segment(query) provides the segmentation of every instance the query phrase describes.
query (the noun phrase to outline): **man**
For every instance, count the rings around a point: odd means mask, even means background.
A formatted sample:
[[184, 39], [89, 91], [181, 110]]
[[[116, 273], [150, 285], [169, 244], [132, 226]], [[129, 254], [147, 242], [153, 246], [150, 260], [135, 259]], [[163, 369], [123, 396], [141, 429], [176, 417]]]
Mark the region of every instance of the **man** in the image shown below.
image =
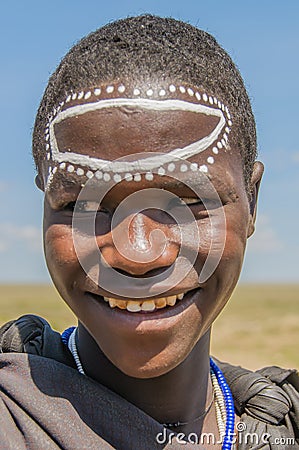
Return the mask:
[[[50, 80], [38, 112], [33, 138], [33, 152], [38, 172], [36, 183], [45, 193], [44, 232], [45, 256], [55, 287], [78, 318], [78, 327], [63, 333], [63, 342], [42, 319], [26, 317], [4, 326], [2, 350], [11, 353], [3, 362], [4, 414], [11, 430], [15, 425], [7, 417], [7, 411], [14, 418], [21, 414], [19, 433], [12, 439], [12, 431], [4, 434], [7, 441], [34, 448], [57, 446], [64, 448], [160, 448], [173, 442], [180, 447], [195, 443], [198, 448], [232, 448], [236, 440], [235, 420], [241, 418], [251, 431], [259, 428], [258, 440], [268, 431], [294, 439], [291, 402], [299, 395], [273, 385], [265, 377], [222, 365], [227, 381], [208, 353], [212, 324], [228, 300], [238, 280], [247, 239], [254, 231], [257, 195], [264, 167], [256, 159], [255, 124], [247, 94], [241, 77], [230, 58], [210, 35], [182, 22], [143, 15], [109, 24], [79, 42], [66, 56]], [[271, 387], [268, 400], [263, 400], [263, 408], [273, 401], [280, 405], [273, 420], [272, 414], [251, 414], [244, 402], [258, 394], [257, 385], [265, 393]], [[293, 371], [269, 373], [279, 384], [290, 383]], [[10, 355], [14, 350], [41, 356]], [[43, 406], [40, 412], [32, 407], [32, 400]], [[238, 448], [247, 448], [239, 435]], [[32, 399], [22, 398], [27, 389]], [[233, 390], [234, 406], [227, 380]], [[210, 436], [212, 440], [205, 443], [204, 436]]]

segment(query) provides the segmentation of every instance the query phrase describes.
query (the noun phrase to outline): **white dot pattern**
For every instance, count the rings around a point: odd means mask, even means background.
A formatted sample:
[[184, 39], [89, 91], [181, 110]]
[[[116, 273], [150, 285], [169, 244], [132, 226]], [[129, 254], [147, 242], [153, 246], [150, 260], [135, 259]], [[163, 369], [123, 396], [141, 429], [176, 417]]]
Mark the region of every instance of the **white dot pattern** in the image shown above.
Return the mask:
[[138, 174], [135, 174], [133, 178], [135, 179], [133, 180], [137, 182], [141, 181], [141, 174], [137, 173]]
[[121, 176], [119, 174], [115, 174], [113, 177], [113, 180], [117, 183], [121, 181]]
[[128, 181], [132, 181], [133, 179], [133, 177], [131, 173], [127, 173], [125, 176], [125, 180]]
[[145, 179], [149, 181], [152, 181], [154, 177], [154, 174], [150, 172], [149, 172], [145, 174]]
[[180, 169], [181, 172], [186, 172], [188, 170], [188, 166], [185, 164], [181, 164]]

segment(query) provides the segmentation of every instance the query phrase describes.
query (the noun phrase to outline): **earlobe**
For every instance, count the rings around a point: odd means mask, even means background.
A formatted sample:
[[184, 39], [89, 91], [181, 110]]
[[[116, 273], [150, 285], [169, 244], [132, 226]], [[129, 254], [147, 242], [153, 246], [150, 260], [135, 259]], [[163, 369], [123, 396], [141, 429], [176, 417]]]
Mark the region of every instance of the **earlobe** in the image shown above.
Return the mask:
[[250, 237], [254, 233], [257, 209], [257, 202], [259, 189], [264, 170], [264, 166], [261, 162], [257, 161], [254, 164], [253, 170], [251, 178], [250, 188], [251, 192], [251, 197], [249, 202], [250, 212], [250, 216], [249, 220], [247, 237]]
[[44, 188], [43, 183], [41, 179], [39, 174], [37, 175], [36, 175], [35, 179], [35, 183], [38, 188], [39, 189], [43, 191], [44, 191]]

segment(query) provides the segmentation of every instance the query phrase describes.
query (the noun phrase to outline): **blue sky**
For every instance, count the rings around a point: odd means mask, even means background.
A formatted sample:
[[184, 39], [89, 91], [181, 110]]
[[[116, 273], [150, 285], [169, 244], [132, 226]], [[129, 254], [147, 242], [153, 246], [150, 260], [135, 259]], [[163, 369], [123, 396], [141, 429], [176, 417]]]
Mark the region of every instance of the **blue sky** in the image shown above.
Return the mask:
[[1, 4], [0, 24], [1, 36], [0, 44], [1, 52], [1, 100], [0, 115], [1, 137], [0, 192], [0, 282], [44, 282], [49, 280], [43, 257], [41, 237], [42, 195], [34, 186], [35, 171], [31, 156], [31, 134], [35, 113], [49, 77], [62, 57], [77, 40], [104, 24], [115, 19], [147, 12], [163, 16], [170, 16], [187, 21], [213, 34], [219, 42], [231, 55], [241, 71], [250, 95], [257, 123], [260, 158], [265, 164], [266, 170], [261, 191], [256, 234], [249, 241], [241, 280], [253, 282], [298, 282], [298, 259], [299, 249], [298, 226], [299, 169], [298, 118], [299, 93], [298, 84], [299, 62], [298, 54], [299, 44], [299, 4], [296, 0], [282, 1], [252, 0], [248, 2], [215, 0], [211, 2], [198, 0], [172, 1], [131, 1], [127, 0], [106, 2], [93, 0], [75, 1], [12, 0]]

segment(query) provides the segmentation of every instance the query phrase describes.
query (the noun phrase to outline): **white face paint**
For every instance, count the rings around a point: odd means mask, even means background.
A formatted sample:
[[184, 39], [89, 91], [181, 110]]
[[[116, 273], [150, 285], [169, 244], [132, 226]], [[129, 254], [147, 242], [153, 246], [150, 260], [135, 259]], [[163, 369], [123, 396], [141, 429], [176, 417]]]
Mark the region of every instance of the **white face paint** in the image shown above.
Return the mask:
[[[200, 93], [189, 87], [170, 85], [167, 89], [172, 96], [176, 91], [192, 99], [192, 102], [178, 99], [162, 99], [167, 93], [166, 89], [161, 88], [157, 89], [157, 95], [161, 99], [141, 98], [134, 98], [136, 96], [152, 97], [155, 93], [153, 89], [148, 89], [142, 94], [141, 89], [134, 87], [131, 94], [133, 98], [107, 98], [99, 99], [101, 95], [108, 96], [114, 93], [121, 94], [129, 90], [121, 83], [117, 86], [109, 85], [104, 88], [96, 88], [92, 91], [73, 93], [67, 96], [66, 100], [55, 110], [47, 126], [45, 135], [47, 156], [50, 166], [48, 184], [53, 179], [53, 170], [61, 169], [88, 178], [95, 176], [99, 180], [119, 182], [123, 179], [141, 181], [141, 174], [145, 174], [145, 179], [149, 180], [153, 178], [154, 172], [162, 176], [175, 170], [182, 172], [189, 170], [207, 173], [209, 165], [214, 164], [216, 155], [223, 149], [227, 147], [229, 133], [232, 125], [231, 118], [228, 108], [215, 97]], [[66, 151], [60, 151], [55, 134], [55, 125], [60, 124], [67, 119], [95, 111], [112, 109], [126, 107], [138, 109], [145, 111], [184, 111], [216, 117], [219, 119], [214, 129], [206, 136], [182, 148], [174, 148], [163, 154], [151, 155], [145, 158], [132, 161], [114, 161], [92, 157], [78, 152]], [[180, 158], [186, 160], [208, 149], [209, 147], [210, 151], [206, 158], [206, 163], [198, 166], [195, 162], [187, 168], [186, 164], [179, 162]], [[83, 103], [72, 106], [66, 107], [66, 103], [79, 100]], [[88, 99], [92, 100], [87, 103]]]

